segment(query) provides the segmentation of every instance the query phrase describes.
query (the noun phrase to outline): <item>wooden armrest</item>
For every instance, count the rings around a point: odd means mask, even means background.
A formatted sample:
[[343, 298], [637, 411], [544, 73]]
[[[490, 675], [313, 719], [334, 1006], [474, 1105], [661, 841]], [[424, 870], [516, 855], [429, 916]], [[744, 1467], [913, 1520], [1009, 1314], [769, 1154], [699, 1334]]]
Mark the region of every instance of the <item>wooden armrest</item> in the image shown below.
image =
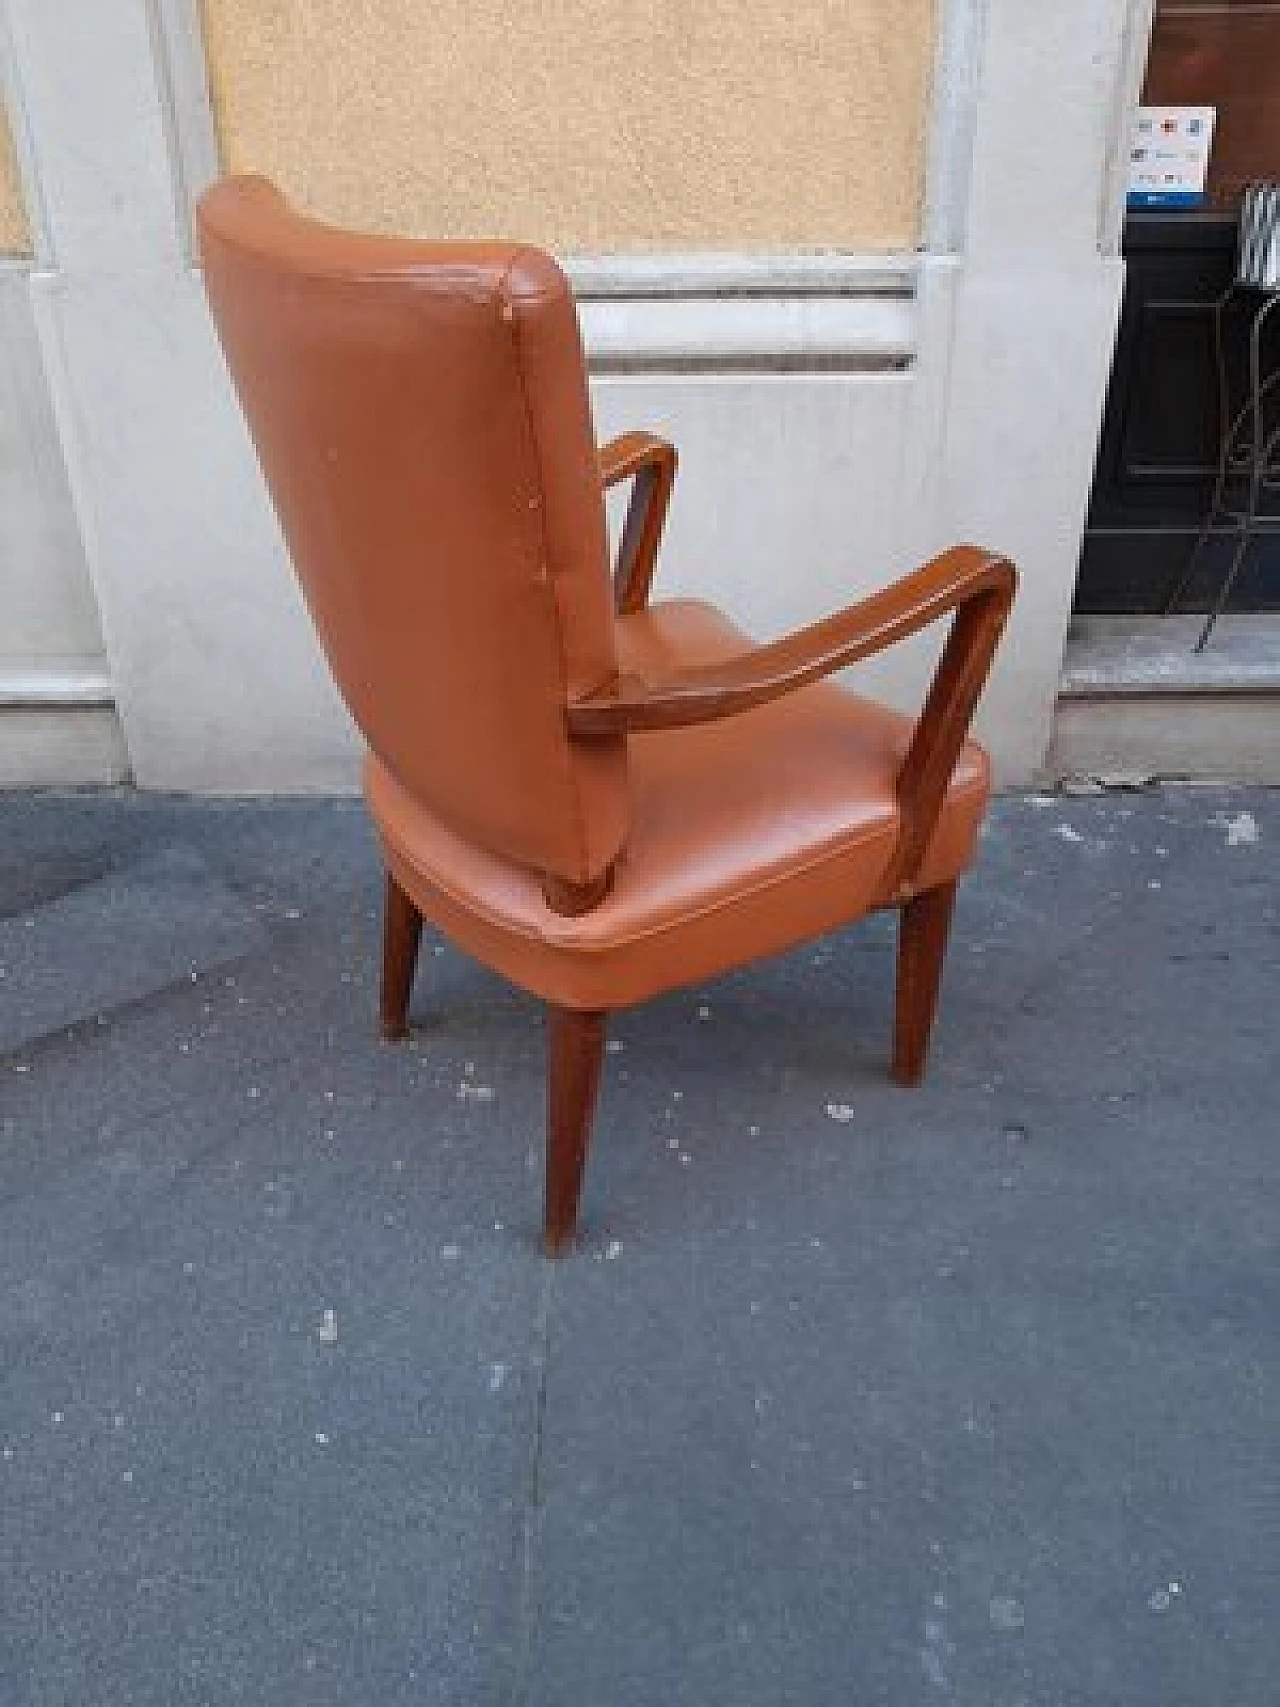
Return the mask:
[[677, 470], [678, 456], [674, 446], [653, 434], [639, 431], [622, 434], [599, 451], [602, 484], [607, 488], [634, 477], [634, 489], [623, 528], [614, 574], [615, 606], [620, 613], [632, 614], [644, 608], [650, 592], [660, 543]]
[[881, 650], [974, 599], [1000, 595], [1004, 612], [1011, 601], [1015, 572], [1006, 560], [972, 547], [956, 547], [872, 597], [772, 643], [758, 645], [730, 659], [671, 671], [660, 678], [623, 675], [614, 684], [568, 706], [569, 731], [576, 736], [613, 735], [679, 727], [734, 715], [770, 701]]
[[910, 897], [1013, 601], [1018, 574], [1008, 559], [972, 546], [958, 546], [866, 600], [776, 642], [758, 646], [724, 662], [675, 670], [656, 680], [631, 675], [567, 707], [568, 728], [576, 736], [616, 735], [686, 726], [740, 713], [778, 698], [887, 647], [954, 611], [954, 620], [895, 783], [900, 819], [899, 840], [882, 884], [886, 899], [901, 900]]
[[614, 439], [600, 449], [598, 453], [603, 484], [608, 487], [634, 475], [645, 467], [670, 461], [673, 465], [677, 459], [675, 447], [667, 441], [647, 431], [629, 431]]

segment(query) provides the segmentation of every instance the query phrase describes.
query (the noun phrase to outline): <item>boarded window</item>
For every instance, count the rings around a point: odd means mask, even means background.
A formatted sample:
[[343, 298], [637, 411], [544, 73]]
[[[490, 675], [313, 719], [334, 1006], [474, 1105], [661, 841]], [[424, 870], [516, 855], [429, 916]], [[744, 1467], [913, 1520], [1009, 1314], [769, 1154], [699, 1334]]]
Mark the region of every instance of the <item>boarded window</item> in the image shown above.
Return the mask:
[[643, 249], [898, 249], [915, 244], [919, 222], [936, 0], [584, 0], [554, 0], [530, 8], [483, 0], [201, 0], [214, 103], [226, 169], [265, 171], [308, 208], [342, 223], [426, 235], [519, 236], [571, 253]]

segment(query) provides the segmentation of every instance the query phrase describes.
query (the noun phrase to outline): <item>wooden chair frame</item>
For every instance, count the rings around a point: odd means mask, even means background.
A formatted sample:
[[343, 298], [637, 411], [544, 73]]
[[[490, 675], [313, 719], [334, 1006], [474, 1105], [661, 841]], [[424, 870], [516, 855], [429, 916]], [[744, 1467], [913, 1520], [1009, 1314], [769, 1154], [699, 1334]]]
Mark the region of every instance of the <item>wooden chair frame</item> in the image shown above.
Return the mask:
[[[916, 1086], [922, 1078], [937, 1003], [957, 886], [954, 881], [919, 893], [914, 885], [1013, 601], [1018, 575], [1006, 557], [959, 545], [875, 595], [781, 639], [749, 648], [730, 660], [653, 676], [624, 675], [603, 691], [565, 706], [571, 735], [582, 740], [695, 725], [758, 707], [881, 651], [950, 614], [953, 622], [896, 781], [901, 829], [885, 890], [900, 912], [892, 1075], [903, 1086]], [[549, 1006], [545, 1242], [548, 1255], [562, 1253], [572, 1241], [602, 1068], [608, 1014]], [[647, 603], [677, 468], [676, 448], [650, 433], [627, 433], [601, 450], [603, 486], [634, 481], [613, 576], [618, 614], [635, 614]], [[417, 910], [392, 878], [387, 882], [380, 1023], [388, 1040], [406, 1036], [408, 1004], [423, 922]], [[547, 884], [547, 904], [565, 915], [583, 914], [599, 903], [609, 888], [609, 875], [589, 886]]]

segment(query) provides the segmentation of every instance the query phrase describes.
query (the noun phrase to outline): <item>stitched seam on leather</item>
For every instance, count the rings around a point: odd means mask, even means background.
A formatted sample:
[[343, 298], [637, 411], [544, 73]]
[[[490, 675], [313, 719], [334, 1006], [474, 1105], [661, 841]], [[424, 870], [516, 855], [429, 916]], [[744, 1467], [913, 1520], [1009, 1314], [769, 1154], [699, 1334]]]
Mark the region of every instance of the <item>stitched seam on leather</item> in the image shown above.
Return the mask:
[[[546, 474], [526, 378], [518, 316], [521, 309], [509, 286], [516, 263], [514, 256], [499, 280], [499, 298], [511, 311], [510, 326], [514, 359], [521, 400], [539, 484], [538, 501], [539, 526], [542, 554], [553, 606], [556, 656], [559, 668], [561, 706], [568, 705], [568, 665], [563, 636], [563, 613], [558, 593], [557, 578], [552, 566], [546, 527]], [[581, 868], [589, 872], [589, 844], [581, 795], [568, 746], [569, 738], [566, 731], [562, 736], [561, 751], [570, 805], [570, 817]]]
[[[643, 942], [725, 911], [739, 901], [755, 899], [797, 877], [805, 877], [852, 852], [882, 832], [877, 830], [850, 837], [811, 859], [735, 892], [731, 897], [716, 900], [626, 936], [622, 946]], [[465, 911], [475, 914], [495, 929], [557, 952], [575, 953], [599, 959], [619, 948], [617, 943], [599, 944], [535, 931], [500, 914], [452, 886], [435, 872], [430, 872], [430, 881]], [[381, 823], [379, 829], [414, 869], [419, 869], [411, 855]], [[896, 843], [891, 840], [880, 875], [888, 868]], [[961, 797], [980, 791], [972, 786], [956, 791]], [[864, 912], [882, 903], [873, 899]], [[880, 894], [873, 886], [872, 896]]]

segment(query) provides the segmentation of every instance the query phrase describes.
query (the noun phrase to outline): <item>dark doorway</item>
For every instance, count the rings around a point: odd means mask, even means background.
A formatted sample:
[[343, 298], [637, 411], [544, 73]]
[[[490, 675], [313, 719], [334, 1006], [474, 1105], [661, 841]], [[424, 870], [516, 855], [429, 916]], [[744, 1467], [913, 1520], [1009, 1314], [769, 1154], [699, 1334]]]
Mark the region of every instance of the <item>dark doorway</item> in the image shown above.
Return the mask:
[[[1127, 284], [1081, 564], [1075, 609], [1087, 614], [1159, 612], [1180, 580], [1211, 501], [1220, 441], [1213, 307], [1234, 274], [1238, 204], [1246, 183], [1280, 177], [1280, 0], [1160, 1], [1142, 102], [1154, 106], [1215, 106], [1218, 120], [1204, 205], [1191, 210], [1145, 209], [1131, 212], [1126, 229]], [[1280, 538], [1259, 539], [1230, 601], [1233, 610], [1280, 609]], [[1179, 601], [1182, 610], [1206, 610], [1228, 564], [1234, 539], [1226, 530], [1201, 555], [1196, 576]], [[1224, 323], [1231, 396], [1242, 397], [1249, 318], [1257, 304], [1246, 299], [1234, 303]], [[1265, 349], [1268, 368], [1280, 368], [1280, 328], [1275, 328]]]

